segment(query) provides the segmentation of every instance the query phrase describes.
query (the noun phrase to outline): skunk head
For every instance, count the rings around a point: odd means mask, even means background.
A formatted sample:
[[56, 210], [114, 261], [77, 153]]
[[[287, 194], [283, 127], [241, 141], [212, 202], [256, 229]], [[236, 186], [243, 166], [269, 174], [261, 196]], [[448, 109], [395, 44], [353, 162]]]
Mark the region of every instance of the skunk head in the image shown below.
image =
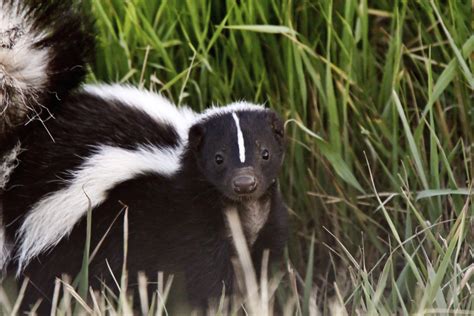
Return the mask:
[[276, 180], [282, 165], [285, 145], [283, 123], [275, 112], [262, 107], [245, 103], [237, 103], [223, 108], [215, 108], [205, 112], [200, 120], [191, 127], [189, 134], [189, 143], [200, 172], [206, 179], [210, 183], [226, 197], [235, 201], [241, 201], [259, 199]]

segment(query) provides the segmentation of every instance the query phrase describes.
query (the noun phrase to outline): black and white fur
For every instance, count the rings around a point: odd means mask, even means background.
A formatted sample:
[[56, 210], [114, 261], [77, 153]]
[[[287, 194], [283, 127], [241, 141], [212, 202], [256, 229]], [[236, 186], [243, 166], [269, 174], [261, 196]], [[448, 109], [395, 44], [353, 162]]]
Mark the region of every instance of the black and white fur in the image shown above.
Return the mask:
[[0, 262], [7, 263], [7, 271], [21, 278], [28, 277], [32, 284], [25, 295], [24, 308], [38, 299], [43, 299], [42, 309], [48, 310], [55, 278], [65, 273], [75, 276], [81, 268], [86, 233], [86, 212], [92, 207], [92, 249], [100, 248], [88, 267], [92, 286], [99, 287], [102, 281], [114, 288], [112, 274], [120, 276], [123, 260], [123, 207], [127, 206], [129, 224], [127, 268], [132, 279], [143, 270], [153, 281], [158, 271], [184, 274], [189, 299], [193, 304], [205, 305], [208, 299], [220, 295], [223, 287], [232, 292], [234, 275], [231, 259], [235, 254], [225, 215], [228, 209], [237, 209], [258, 272], [264, 248], [269, 250], [275, 260], [281, 256], [287, 237], [287, 212], [281, 197], [276, 179], [283, 162], [285, 144], [282, 121], [273, 111], [247, 102], [237, 102], [224, 107], [209, 109], [200, 115], [185, 107], [178, 108], [162, 96], [127, 86], [113, 85], [94, 85], [74, 91], [69, 89], [59, 101], [43, 101], [55, 118], [45, 121], [35, 120], [16, 130], [8, 152], [16, 150], [14, 158], [5, 154], [3, 159], [9, 166], [1, 198], [4, 232], [0, 229], [0, 247], [4, 250]]
[[34, 118], [45, 119], [56, 104], [72, 89], [78, 86], [86, 72], [85, 64], [89, 61], [94, 49], [94, 36], [91, 30], [91, 19], [81, 13], [81, 9], [77, 2], [54, 0], [43, 1], [39, 0], [0, 0], [0, 141], [4, 140], [15, 127], [23, 125], [27, 121]]

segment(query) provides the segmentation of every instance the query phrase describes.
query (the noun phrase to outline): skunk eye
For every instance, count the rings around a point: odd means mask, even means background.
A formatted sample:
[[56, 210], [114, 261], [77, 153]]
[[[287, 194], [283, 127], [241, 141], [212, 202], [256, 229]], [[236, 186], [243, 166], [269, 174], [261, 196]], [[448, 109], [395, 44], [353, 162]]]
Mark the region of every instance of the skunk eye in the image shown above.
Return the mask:
[[261, 154], [262, 158], [262, 159], [267, 160], [269, 159], [270, 155], [268, 150], [266, 149], [264, 149]]
[[215, 160], [216, 164], [221, 165], [224, 161], [224, 159], [222, 155], [220, 154], [216, 154], [215, 156]]

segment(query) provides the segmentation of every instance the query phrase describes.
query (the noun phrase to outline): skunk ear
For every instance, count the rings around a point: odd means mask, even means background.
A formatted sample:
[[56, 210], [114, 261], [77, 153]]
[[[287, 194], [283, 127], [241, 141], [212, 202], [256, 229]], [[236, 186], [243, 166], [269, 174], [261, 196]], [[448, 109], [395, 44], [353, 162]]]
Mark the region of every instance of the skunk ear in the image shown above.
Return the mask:
[[285, 137], [284, 128], [284, 124], [283, 122], [278, 115], [278, 114], [272, 111], [269, 111], [268, 114], [269, 121], [271, 125], [274, 134], [278, 141], [279, 141], [284, 144]]
[[200, 147], [205, 133], [205, 128], [203, 125], [199, 124], [195, 124], [190, 128], [188, 136], [188, 140], [191, 147], [196, 150], [199, 150]]

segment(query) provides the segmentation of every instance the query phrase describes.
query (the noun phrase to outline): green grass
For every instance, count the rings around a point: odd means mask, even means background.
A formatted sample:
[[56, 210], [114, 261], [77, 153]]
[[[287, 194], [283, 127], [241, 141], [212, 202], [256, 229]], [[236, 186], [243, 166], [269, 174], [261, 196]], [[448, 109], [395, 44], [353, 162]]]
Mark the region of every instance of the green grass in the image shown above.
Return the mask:
[[[92, 68], [89, 81], [127, 82], [162, 93], [179, 104], [186, 104], [197, 110], [241, 99], [264, 103], [285, 117], [289, 143], [284, 170], [280, 178], [283, 193], [291, 211], [291, 239], [288, 246], [288, 274], [277, 277], [276, 294], [275, 304], [291, 314], [309, 314], [318, 305], [325, 314], [337, 311], [352, 314], [474, 313], [474, 207], [472, 203], [474, 166], [474, 21], [471, 1], [280, 0], [212, 1], [91, 0], [91, 10], [97, 17], [98, 40], [97, 61]], [[258, 310], [258, 302], [246, 304], [250, 311]], [[162, 301], [153, 307], [164, 312]], [[262, 291], [261, 302], [269, 303]], [[120, 296], [119, 305], [127, 300]]]

